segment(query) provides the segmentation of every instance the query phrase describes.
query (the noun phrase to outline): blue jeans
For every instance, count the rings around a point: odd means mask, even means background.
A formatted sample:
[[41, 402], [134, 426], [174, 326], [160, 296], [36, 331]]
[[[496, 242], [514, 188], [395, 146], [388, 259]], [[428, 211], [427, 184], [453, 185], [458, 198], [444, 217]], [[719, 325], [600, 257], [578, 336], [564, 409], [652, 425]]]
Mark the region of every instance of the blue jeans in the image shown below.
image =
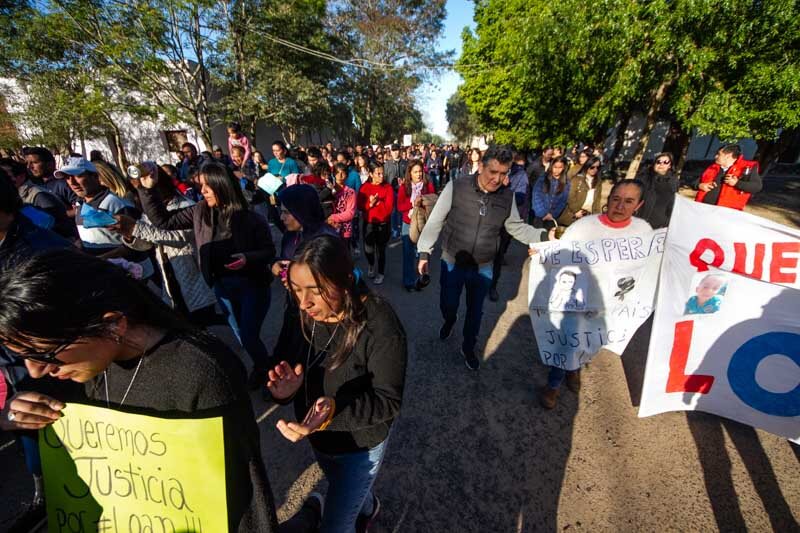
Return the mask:
[[38, 476], [42, 476], [42, 468], [37, 433], [33, 432], [19, 433], [19, 439], [23, 448], [26, 465], [29, 472], [33, 475]]
[[564, 380], [566, 375], [566, 370], [558, 367], [550, 366], [548, 376], [547, 382], [547, 386], [552, 389], [558, 389]]
[[462, 290], [466, 286], [466, 313], [463, 330], [463, 346], [465, 350], [473, 350], [479, 333], [484, 301], [490, 289], [492, 278], [491, 266], [482, 269], [474, 268], [465, 268], [455, 265], [450, 265], [442, 259], [440, 271], [440, 310], [445, 322], [455, 322]]
[[380, 444], [366, 451], [331, 455], [314, 450], [317, 461], [329, 484], [319, 533], [330, 533], [353, 532], [359, 514], [369, 515], [372, 511], [373, 499], [372, 486], [376, 478], [385, 453], [388, 437]]
[[429, 172], [429, 177], [434, 186], [434, 188], [438, 193], [439, 187], [439, 175], [438, 171], [433, 170]]
[[403, 223], [402, 233], [403, 262], [402, 260], [403, 278], [403, 283], [404, 287], [409, 288], [415, 286], [417, 277], [417, 251], [416, 244], [411, 241], [407, 231], [408, 224]]
[[269, 366], [267, 349], [260, 337], [260, 331], [270, 306], [270, 290], [268, 285], [254, 283], [243, 276], [226, 276], [217, 280], [213, 288], [216, 295], [230, 326], [240, 343], [251, 358], [256, 369], [264, 369]]

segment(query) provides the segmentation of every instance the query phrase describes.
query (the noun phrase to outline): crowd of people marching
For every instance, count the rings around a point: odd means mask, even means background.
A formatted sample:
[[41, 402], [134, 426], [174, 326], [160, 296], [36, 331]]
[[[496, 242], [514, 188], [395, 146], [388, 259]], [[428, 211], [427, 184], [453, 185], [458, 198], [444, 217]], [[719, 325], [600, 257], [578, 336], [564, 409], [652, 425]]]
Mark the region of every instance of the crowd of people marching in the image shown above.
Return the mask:
[[[73, 154], [60, 164], [47, 148], [31, 147], [0, 159], [0, 394], [0, 427], [17, 435], [35, 482], [35, 498], [25, 520], [43, 515], [42, 476], [35, 431], [55, 421], [67, 402], [75, 401], [136, 413], [223, 417], [230, 531], [366, 531], [380, 510], [380, 499], [371, 491], [402, 404], [408, 350], [405, 330], [391, 304], [370, 288], [391, 281], [414, 293], [430, 283], [429, 263], [438, 241], [440, 248], [440, 339], [450, 338], [457, 321], [462, 291], [467, 293], [461, 347], [466, 367], [477, 371], [482, 360], [477, 349], [484, 299], [498, 300], [497, 284], [512, 237], [525, 245], [549, 239], [585, 240], [667, 226], [678, 185], [672, 154], [659, 153], [637, 180], [619, 181], [603, 194], [603, 152], [594, 147], [545, 147], [535, 156], [503, 146], [463, 150], [458, 145], [318, 146], [291, 149], [282, 141], [273, 142], [270, 158], [254, 147], [237, 123], [228, 127], [227, 154], [219, 145], [201, 154], [192, 143], [183, 144], [178, 162], [162, 164], [147, 160], [121, 170], [98, 154]], [[314, 493], [293, 518], [278, 525], [248, 390], [260, 389], [266, 400], [294, 406], [296, 421], [279, 420], [277, 430], [293, 443], [307, 438], [329, 485], [325, 498]], [[761, 186], [757, 165], [743, 158], [737, 145], [726, 145], [700, 179], [697, 201], [740, 209]], [[271, 305], [273, 279], [285, 287], [281, 333], [271, 350], [260, 334]], [[552, 367], [538, 400], [548, 410], [556, 406], [561, 383], [577, 393], [581, 374]], [[206, 331], [209, 326], [228, 324], [252, 364], [249, 374], [232, 350]], [[402, 242], [402, 276], [387, 280], [387, 247], [394, 239]]]

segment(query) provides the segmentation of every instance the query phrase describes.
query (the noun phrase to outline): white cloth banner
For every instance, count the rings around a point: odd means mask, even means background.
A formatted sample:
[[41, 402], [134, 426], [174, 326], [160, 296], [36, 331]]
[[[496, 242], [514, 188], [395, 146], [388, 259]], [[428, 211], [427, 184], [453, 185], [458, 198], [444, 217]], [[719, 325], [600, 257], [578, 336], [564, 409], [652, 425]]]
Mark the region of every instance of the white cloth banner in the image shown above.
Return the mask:
[[532, 259], [529, 272], [528, 297], [530, 315], [541, 358], [546, 365], [575, 370], [588, 361], [603, 347], [620, 355], [637, 329], [651, 314], [666, 232], [662, 229], [637, 234], [623, 235], [586, 241], [554, 241], [530, 245], [538, 252]]
[[678, 197], [672, 214], [660, 277], [659, 291], [639, 413], [640, 417], [676, 410], [699, 410], [723, 416], [800, 442], [800, 285], [798, 263], [800, 256], [800, 231], [740, 211], [697, 203]]

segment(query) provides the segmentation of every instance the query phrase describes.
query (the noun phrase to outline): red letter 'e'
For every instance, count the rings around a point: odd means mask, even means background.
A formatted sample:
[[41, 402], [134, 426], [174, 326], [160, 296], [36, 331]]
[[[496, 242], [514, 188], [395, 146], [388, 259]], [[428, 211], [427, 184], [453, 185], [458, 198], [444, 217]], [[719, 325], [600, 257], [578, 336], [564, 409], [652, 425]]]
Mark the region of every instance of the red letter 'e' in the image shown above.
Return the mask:
[[781, 272], [781, 268], [796, 269], [798, 264], [798, 257], [786, 257], [784, 253], [800, 253], [800, 242], [774, 242], [772, 246], [772, 255], [770, 269], [770, 282], [775, 283], [786, 283], [790, 284], [795, 283], [797, 276], [797, 272]]

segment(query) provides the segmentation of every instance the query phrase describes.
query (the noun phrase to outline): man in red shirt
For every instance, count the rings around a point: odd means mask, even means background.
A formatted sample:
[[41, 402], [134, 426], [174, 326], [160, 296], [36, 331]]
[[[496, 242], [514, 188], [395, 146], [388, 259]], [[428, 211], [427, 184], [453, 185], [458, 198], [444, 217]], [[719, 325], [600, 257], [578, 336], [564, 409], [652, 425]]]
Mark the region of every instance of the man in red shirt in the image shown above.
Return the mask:
[[728, 144], [718, 150], [715, 157], [715, 162], [706, 169], [701, 176], [698, 183], [698, 192], [695, 201], [742, 210], [749, 200], [752, 194], [759, 192], [762, 188], [762, 183], [757, 162], [744, 159], [739, 146], [735, 144]]

